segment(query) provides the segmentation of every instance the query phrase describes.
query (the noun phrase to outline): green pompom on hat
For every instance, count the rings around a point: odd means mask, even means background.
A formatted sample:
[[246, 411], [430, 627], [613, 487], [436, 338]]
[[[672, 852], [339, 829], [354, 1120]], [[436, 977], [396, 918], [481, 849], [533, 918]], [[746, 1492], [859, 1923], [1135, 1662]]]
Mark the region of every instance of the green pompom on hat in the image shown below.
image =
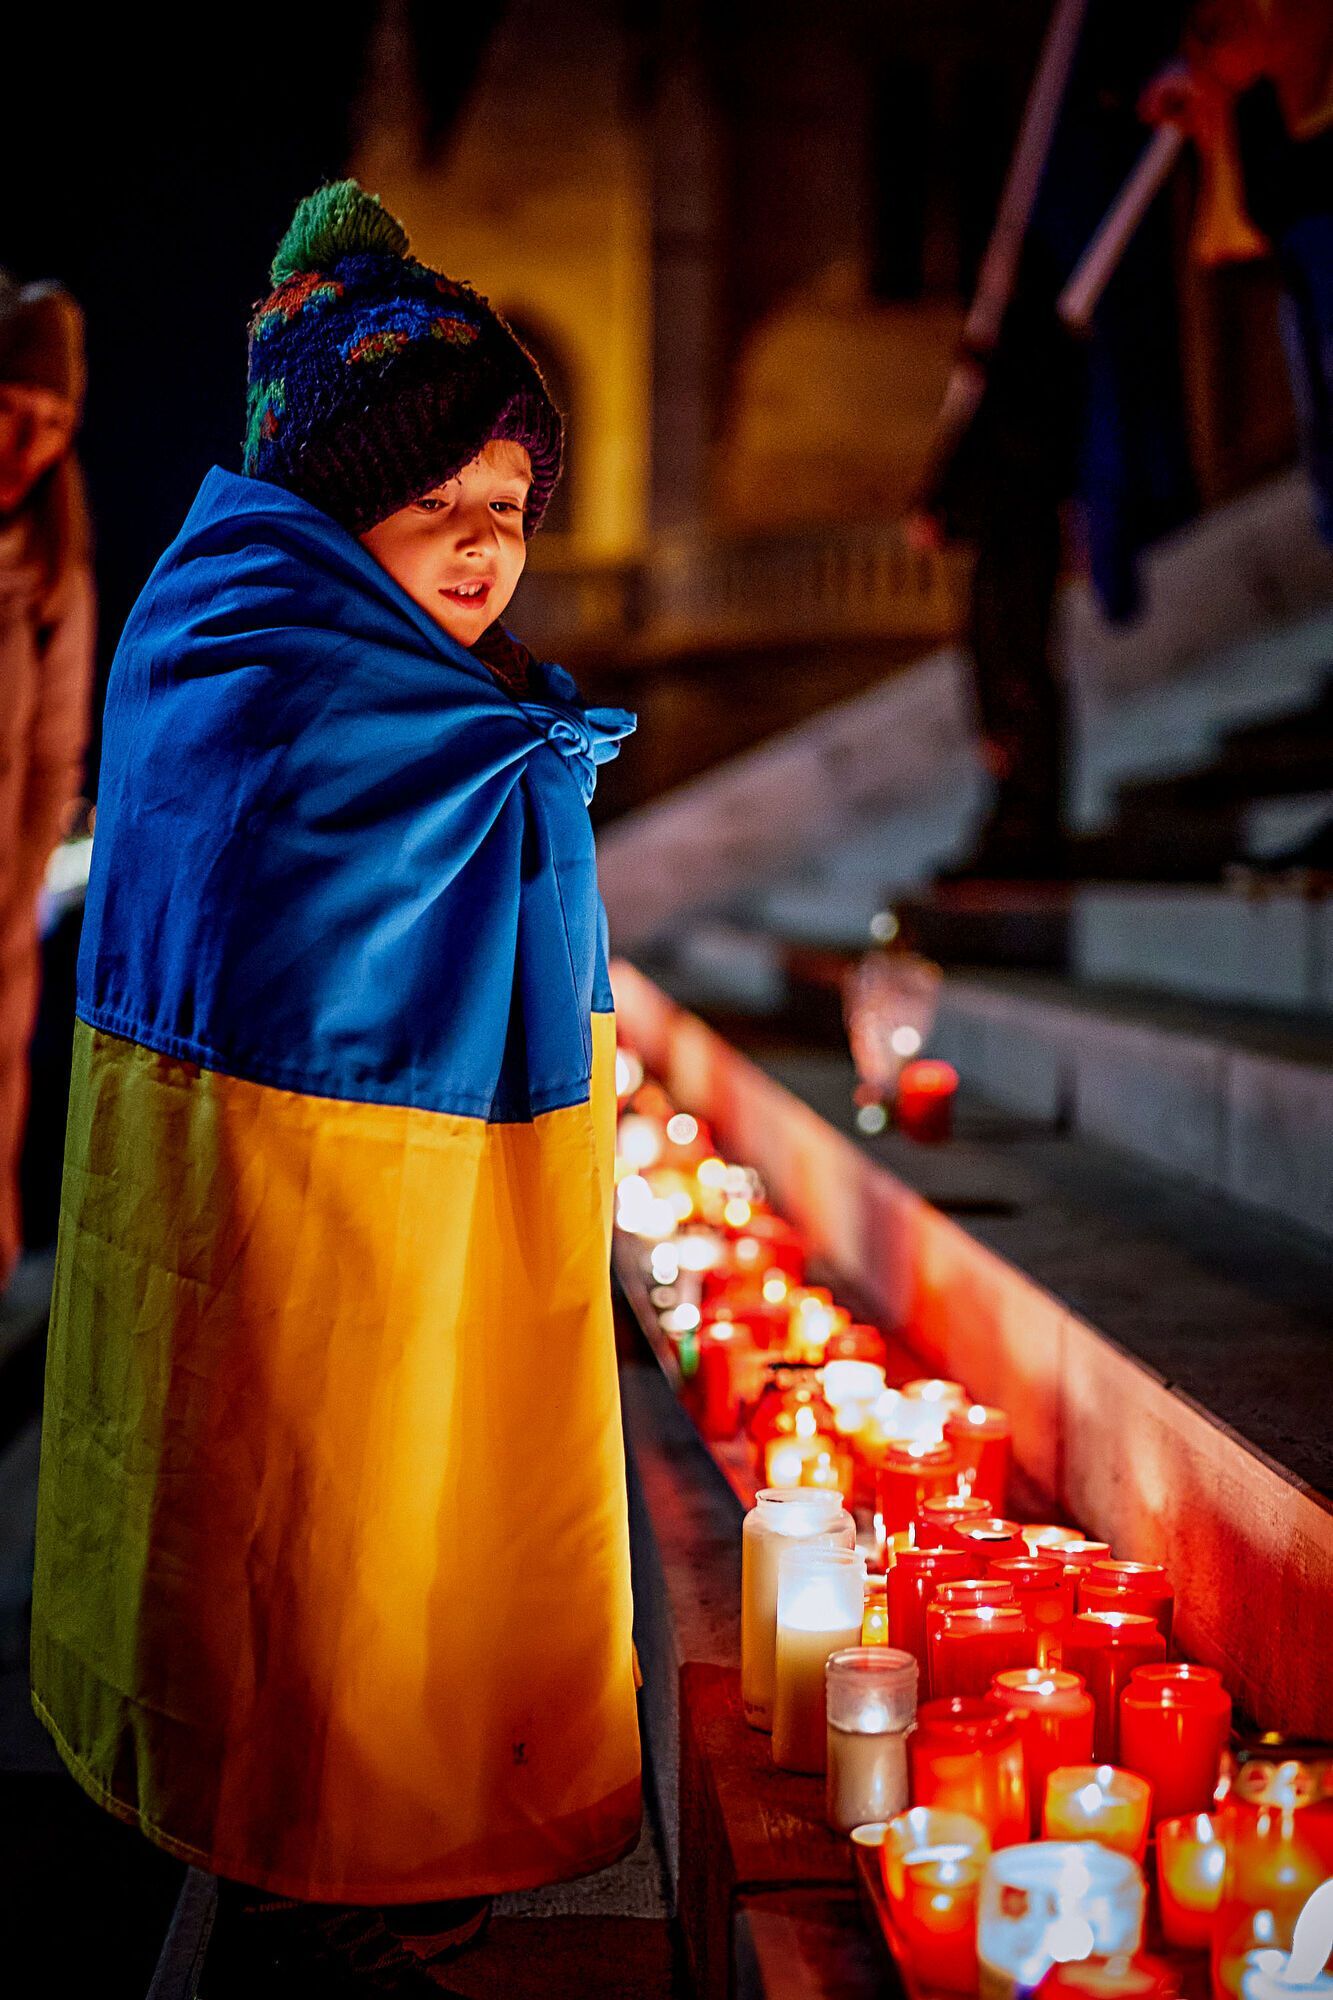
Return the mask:
[[560, 473], [564, 428], [535, 361], [483, 296], [412, 258], [404, 226], [355, 180], [348, 179], [323, 186], [300, 201], [270, 267], [274, 290], [256, 306], [249, 328], [249, 386], [243, 470], [296, 491], [357, 534], [454, 476], [493, 439], [510, 439], [528, 449], [534, 475], [523, 524], [527, 537], [536, 531]]

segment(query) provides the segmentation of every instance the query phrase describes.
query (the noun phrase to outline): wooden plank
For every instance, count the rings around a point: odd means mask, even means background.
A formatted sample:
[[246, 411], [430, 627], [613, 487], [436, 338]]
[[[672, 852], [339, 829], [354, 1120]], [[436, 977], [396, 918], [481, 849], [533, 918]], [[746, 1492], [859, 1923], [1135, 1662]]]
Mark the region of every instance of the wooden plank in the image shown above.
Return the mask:
[[738, 1897], [734, 1932], [735, 1972], [734, 2000], [903, 2000], [903, 1989], [885, 1975], [856, 1898], [820, 1889], [784, 1891]]

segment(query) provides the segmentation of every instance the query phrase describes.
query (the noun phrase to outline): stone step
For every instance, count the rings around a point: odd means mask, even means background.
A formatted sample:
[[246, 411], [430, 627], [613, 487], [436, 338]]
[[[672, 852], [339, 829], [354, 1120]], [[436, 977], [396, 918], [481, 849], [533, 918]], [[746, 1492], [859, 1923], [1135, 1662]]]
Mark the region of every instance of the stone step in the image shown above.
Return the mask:
[[1248, 1206], [1333, 1239], [1333, 1026], [1042, 976], [990, 972], [947, 977], [928, 1051], [953, 1063], [966, 1083], [998, 1106], [1110, 1146]]
[[[1333, 1248], [1310, 1235], [1073, 1134], [965, 1099], [955, 1141], [934, 1148], [856, 1130], [851, 1058], [843, 1051], [781, 1042], [770, 1022], [749, 1055], [622, 959], [611, 970], [621, 1032], [681, 1105], [710, 1120], [724, 1151], [759, 1168], [776, 1206], [801, 1229], [811, 1253], [876, 1320], [981, 1399], [1011, 1412], [1017, 1464], [1066, 1517], [1129, 1557], [1163, 1562], [1177, 1579], [1180, 1643], [1186, 1654], [1221, 1668], [1239, 1705], [1264, 1727], [1320, 1733], [1333, 1703], [1333, 1670], [1324, 1638], [1333, 1612], [1333, 1461], [1323, 1397], [1333, 1325]], [[698, 1624], [719, 1593], [697, 1577], [650, 1593], [641, 1611], [680, 1599]], [[658, 1454], [664, 1489], [684, 1460], [680, 1446]], [[668, 1494], [659, 1511], [675, 1534], [679, 1520]], [[688, 1639], [681, 1657], [718, 1658]], [[734, 1548], [727, 1557], [727, 1591], [735, 1592]]]
[[1072, 929], [1072, 970], [1081, 978], [1240, 1005], [1333, 1014], [1333, 897], [1315, 897], [1279, 885], [1248, 888], [1089, 885], [1076, 892]]

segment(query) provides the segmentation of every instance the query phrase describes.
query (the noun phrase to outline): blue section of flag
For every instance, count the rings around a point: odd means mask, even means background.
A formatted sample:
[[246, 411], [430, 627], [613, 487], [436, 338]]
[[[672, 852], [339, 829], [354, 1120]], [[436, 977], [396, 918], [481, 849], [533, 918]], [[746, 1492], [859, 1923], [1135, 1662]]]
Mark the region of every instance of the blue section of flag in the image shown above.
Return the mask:
[[590, 1014], [612, 1006], [588, 805], [598, 764], [613, 756], [636, 719], [625, 710], [583, 707], [562, 668], [541, 666], [548, 699], [518, 702], [398, 586], [348, 531], [287, 489], [213, 468], [130, 616], [113, 664], [106, 710], [97, 827], [79, 970], [79, 1014], [92, 1025], [228, 1074], [309, 1094], [514, 1121], [587, 1098], [591, 1068]]

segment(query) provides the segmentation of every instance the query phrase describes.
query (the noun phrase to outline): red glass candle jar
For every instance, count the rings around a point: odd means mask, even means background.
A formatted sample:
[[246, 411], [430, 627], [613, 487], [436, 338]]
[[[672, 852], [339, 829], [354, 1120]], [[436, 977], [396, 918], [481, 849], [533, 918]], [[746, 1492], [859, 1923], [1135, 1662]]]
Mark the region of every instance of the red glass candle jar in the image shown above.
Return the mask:
[[988, 1699], [1016, 1716], [1020, 1729], [1034, 1839], [1039, 1833], [1047, 1777], [1058, 1766], [1088, 1763], [1093, 1753], [1094, 1705], [1079, 1675], [1055, 1669], [1026, 1668], [997, 1673]]
[[935, 1697], [987, 1696], [996, 1673], [1035, 1664], [1036, 1640], [1018, 1603], [1002, 1604], [973, 1604], [943, 1608], [928, 1640], [930, 1686]]
[[743, 1232], [736, 1237], [731, 1252], [734, 1269], [738, 1272], [757, 1278], [771, 1269], [781, 1270], [793, 1284], [800, 1285], [804, 1277], [805, 1251], [801, 1236], [788, 1222], [773, 1214], [757, 1213], [752, 1215]]
[[1211, 1930], [1212, 1983], [1216, 2000], [1244, 2000], [1255, 1991], [1281, 1992], [1284, 1984], [1280, 1968], [1262, 1983], [1246, 1981], [1246, 1971], [1261, 1971], [1254, 1963], [1254, 1949], [1277, 1952], [1280, 1966], [1293, 1944], [1295, 1924], [1316, 1888], [1333, 1878], [1333, 1746], [1267, 1735], [1243, 1743], [1233, 1752], [1234, 1774], [1219, 1820], [1224, 1830], [1227, 1856], [1217, 1914]]
[[945, 1534], [946, 1528], [954, 1524], [993, 1518], [988, 1502], [978, 1496], [953, 1493], [928, 1498], [922, 1502], [913, 1525], [914, 1545], [923, 1548], [952, 1547]]
[[916, 1728], [907, 1739], [912, 1803], [967, 1814], [986, 1827], [995, 1848], [1027, 1840], [1029, 1816], [1021, 1741], [1017, 1722], [985, 1699], [956, 1698], [930, 1700], [918, 1707]]
[[1118, 1763], [1120, 1695], [1135, 1667], [1165, 1660], [1166, 1643], [1156, 1622], [1146, 1614], [1116, 1611], [1078, 1612], [1068, 1625], [1063, 1650], [1063, 1667], [1081, 1675], [1095, 1706], [1094, 1757], [1098, 1762]]
[[1179, 1949], [1203, 1952], [1208, 1950], [1221, 1895], [1226, 1866], [1227, 1850], [1221, 1820], [1204, 1813], [1158, 1821], [1155, 1831], [1159, 1920], [1164, 1942]]
[[945, 1439], [953, 1446], [973, 1494], [988, 1501], [994, 1514], [1001, 1514], [1006, 1504], [1012, 1457], [1011, 1425], [1007, 1413], [997, 1408], [974, 1404], [961, 1412], [951, 1412], [945, 1423]]
[[936, 1445], [888, 1446], [876, 1472], [876, 1512], [881, 1516], [885, 1533], [891, 1533], [910, 1528], [922, 1503], [927, 1497], [942, 1495], [955, 1489], [958, 1472], [957, 1462], [951, 1448], [943, 1443]]
[[977, 1574], [984, 1574], [990, 1562], [1005, 1556], [1025, 1557], [1028, 1553], [1020, 1525], [992, 1516], [984, 1519], [969, 1519], [955, 1523], [945, 1530], [951, 1545], [966, 1549], [975, 1559]]
[[711, 1295], [706, 1284], [702, 1309], [702, 1325], [707, 1326], [719, 1320], [745, 1323], [749, 1327], [756, 1347], [762, 1350], [785, 1350], [788, 1314], [784, 1305], [768, 1300], [761, 1289], [747, 1283], [728, 1283]]
[[926, 1607], [940, 1584], [966, 1577], [970, 1559], [959, 1550], [926, 1550], [909, 1548], [901, 1551], [889, 1572], [887, 1590], [890, 1644], [915, 1656], [924, 1674], [927, 1656]]
[[682, 1381], [682, 1397], [704, 1438], [715, 1440], [734, 1438], [739, 1425], [743, 1398], [755, 1352], [749, 1327], [738, 1322], [715, 1320], [698, 1329], [695, 1342], [697, 1359], [693, 1373]]
[[1078, 1610], [1083, 1611], [1133, 1611], [1153, 1617], [1158, 1624], [1169, 1652], [1174, 1604], [1174, 1590], [1165, 1568], [1160, 1565], [1102, 1559], [1088, 1565], [1081, 1573], [1078, 1585]]
[[923, 1142], [938, 1142], [948, 1139], [952, 1130], [953, 1107], [958, 1088], [958, 1074], [950, 1064], [932, 1060], [919, 1060], [905, 1064], [899, 1075], [896, 1101], [897, 1125], [905, 1135]]
[[1208, 1812], [1212, 1807], [1231, 1727], [1232, 1705], [1218, 1672], [1207, 1667], [1175, 1663], [1136, 1667], [1120, 1696], [1120, 1764], [1148, 1779], [1153, 1786], [1153, 1820]]
[[1145, 1954], [1090, 1958], [1055, 1964], [1036, 1988], [1037, 2000], [1175, 2000], [1181, 1991], [1181, 1979], [1176, 1969], [1162, 1960]]
[[1059, 1553], [1067, 1568], [1072, 1574], [1076, 1582], [1082, 1571], [1098, 1561], [1111, 1558], [1110, 1544], [1094, 1540], [1074, 1538], [1061, 1545]]
[[1066, 1627], [1074, 1612], [1074, 1589], [1059, 1558], [1053, 1554], [1022, 1557], [1004, 1557], [991, 1562], [987, 1573], [1010, 1584], [1036, 1641], [1036, 1666], [1043, 1667], [1058, 1664]]
[[887, 1346], [883, 1335], [871, 1324], [853, 1323], [836, 1329], [830, 1334], [825, 1351], [825, 1361], [852, 1360], [864, 1361], [883, 1368], [887, 1366]]
[[927, 1693], [932, 1692], [929, 1670], [932, 1646], [948, 1611], [969, 1608], [1011, 1606], [1017, 1603], [1011, 1586], [999, 1579], [974, 1576], [940, 1581], [927, 1596], [925, 1618], [926, 1663], [923, 1672], [922, 1686]]

